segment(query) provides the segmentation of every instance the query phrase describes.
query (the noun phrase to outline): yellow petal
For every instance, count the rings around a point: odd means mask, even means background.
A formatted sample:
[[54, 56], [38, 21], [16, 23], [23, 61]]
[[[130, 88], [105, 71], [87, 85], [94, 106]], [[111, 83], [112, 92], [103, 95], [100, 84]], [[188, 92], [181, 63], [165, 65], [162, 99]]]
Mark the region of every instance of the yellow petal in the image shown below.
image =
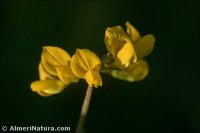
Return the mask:
[[90, 50], [82, 49], [77, 49], [76, 52], [76, 54], [75, 54], [77, 58], [77, 64], [80, 66], [82, 66], [80, 67], [86, 71], [88, 71], [89, 70], [91, 66], [90, 65], [90, 61], [89, 61], [87, 56], [88, 54], [86, 53]]
[[95, 88], [99, 87], [97, 86], [102, 86], [102, 80], [100, 75], [98, 71], [88, 71], [85, 76], [85, 78], [87, 82], [89, 85], [90, 86], [94, 85]]
[[41, 59], [41, 63], [42, 65], [44, 70], [49, 74], [55, 76], [57, 76], [57, 72], [56, 71], [55, 66], [51, 65], [47, 62], [43, 60], [43, 62]]
[[45, 97], [53, 95], [54, 94], [49, 94], [42, 91], [41, 91], [36, 92], [40, 95]]
[[100, 63], [96, 65], [93, 69], [93, 71], [99, 72], [101, 69], [101, 62], [98, 62]]
[[118, 53], [117, 55], [117, 59], [119, 59], [122, 65], [126, 65], [125, 64], [130, 62], [131, 58], [134, 58], [135, 62], [137, 59], [136, 55], [133, 45], [130, 43], [126, 43]]
[[98, 56], [89, 50], [87, 49], [77, 49], [77, 51], [80, 55], [82, 57], [79, 57], [83, 59], [81, 60], [85, 63], [83, 64], [86, 64], [87, 68], [87, 70], [96, 68], [97, 65], [101, 64], [101, 62]]
[[140, 41], [140, 37], [141, 38], [139, 33], [135, 27], [133, 26], [128, 22], [126, 22], [127, 29], [127, 33], [131, 39], [131, 40], [133, 44], [134, 45], [139, 39]]
[[76, 53], [72, 56], [71, 61], [71, 67], [72, 71], [74, 74], [76, 76], [80, 78], [85, 78], [86, 71], [87, 73], [89, 70], [93, 70], [100, 71], [100, 68], [101, 62], [98, 56], [89, 50], [87, 49], [77, 49]]
[[[79, 59], [80, 57], [76, 55], [78, 54], [75, 54], [71, 57], [71, 61], [70, 66], [72, 71], [76, 77], [80, 78], [84, 78], [85, 74], [87, 71], [84, 67], [85, 66], [81, 65], [79, 60], [81, 59]], [[82, 64], [82, 61], [81, 62]]]
[[53, 88], [44, 90], [42, 91], [48, 94], [57, 94], [64, 90], [65, 86], [64, 88], [62, 87], [63, 88], [59, 87], [61, 88]]
[[94, 78], [93, 80], [93, 76], [92, 73], [93, 72], [89, 71], [85, 74], [86, 83], [87, 82], [89, 86], [92, 86]]
[[55, 94], [61, 92], [66, 86], [66, 84], [65, 84], [59, 80], [55, 79], [49, 79], [45, 80], [41, 80], [37, 81], [31, 83], [31, 87], [32, 91], [44, 91], [46, 93], [51, 94]]
[[60, 78], [60, 80], [66, 84], [70, 83], [71, 82], [78, 82], [78, 78], [76, 77], [75, 76], [72, 72], [69, 64], [68, 66], [66, 65], [58, 65], [60, 66], [56, 66], [57, 73], [59, 78]]
[[151, 53], [154, 47], [155, 39], [155, 37], [151, 34], [149, 34], [145, 36], [134, 45], [135, 51], [138, 58], [140, 59], [146, 56]]
[[46, 69], [45, 71], [40, 61], [38, 68], [39, 70], [39, 74], [40, 80], [51, 79], [54, 77], [52, 76], [48, 73], [47, 74]]
[[46, 57], [48, 62], [52, 62], [50, 64], [52, 63], [54, 65], [67, 65], [67, 62], [70, 61], [70, 55], [64, 50], [58, 47], [46, 46], [44, 47], [43, 48], [43, 54], [42, 52], [43, 56], [44, 56]]
[[123, 46], [126, 42], [130, 42], [130, 40], [127, 34], [126, 34], [121, 26], [114, 26], [116, 27], [107, 28], [105, 34], [105, 41], [107, 49], [115, 58], [116, 56], [119, 51]]
[[68, 65], [69, 60], [70, 62], [70, 57], [68, 53], [60, 48], [56, 47], [46, 46], [47, 47], [43, 47], [43, 51], [41, 57], [41, 61], [44, 68], [47, 72], [55, 76], [56, 76], [56, 71], [55, 66], [60, 65]]
[[111, 76], [112, 76], [119, 79], [131, 82], [139, 81], [144, 79], [148, 74], [149, 70], [147, 62], [145, 60], [141, 60], [135, 63], [130, 65], [128, 69], [120, 70], [111, 70], [110, 72]]
[[93, 75], [93, 80], [94, 78], [93, 83], [95, 88], [99, 87], [97, 86], [102, 86], [102, 80], [100, 75], [99, 72], [95, 72], [94, 70]]

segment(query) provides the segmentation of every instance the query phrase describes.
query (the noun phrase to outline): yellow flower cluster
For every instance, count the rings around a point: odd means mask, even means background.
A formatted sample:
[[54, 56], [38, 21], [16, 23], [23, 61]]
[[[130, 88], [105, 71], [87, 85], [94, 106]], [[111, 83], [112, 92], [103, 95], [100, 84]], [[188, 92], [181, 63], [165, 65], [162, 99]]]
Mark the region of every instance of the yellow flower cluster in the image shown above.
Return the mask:
[[151, 53], [154, 47], [155, 39], [153, 35], [149, 34], [141, 38], [139, 32], [128, 22], [126, 22], [126, 28], [127, 26], [126, 33], [121, 26], [118, 26], [107, 28], [105, 34], [105, 42], [108, 52], [103, 56], [101, 60], [99, 58], [96, 54], [91, 51], [87, 49], [77, 49], [75, 54], [71, 57], [67, 52], [62, 49], [57, 47], [47, 46], [43, 47], [43, 51], [41, 57], [41, 61], [39, 64], [39, 74], [40, 80], [32, 82], [31, 87], [32, 90], [43, 96], [48, 96], [59, 93], [65, 88], [73, 82], [77, 82], [81, 79], [85, 79], [89, 86], [94, 87], [102, 86], [102, 80], [100, 75], [100, 71], [106, 73], [107, 73], [116, 78], [132, 82], [135, 81], [141, 80], [147, 76], [148, 72], [148, 65], [146, 61], [141, 59]]
[[101, 66], [101, 62], [97, 55], [87, 49], [77, 49], [75, 54], [70, 59], [70, 55], [65, 51], [57, 47], [45, 46], [47, 47], [43, 47], [43, 51], [41, 57], [41, 61], [39, 65], [39, 70], [40, 80], [33, 82], [31, 85], [32, 90], [38, 93], [43, 96], [48, 96], [59, 93], [70, 84], [74, 82], [78, 82], [80, 77], [82, 79], [86, 79], [87, 83], [91, 86], [96, 86], [94, 87], [102, 86], [102, 82], [100, 74], [99, 74]]

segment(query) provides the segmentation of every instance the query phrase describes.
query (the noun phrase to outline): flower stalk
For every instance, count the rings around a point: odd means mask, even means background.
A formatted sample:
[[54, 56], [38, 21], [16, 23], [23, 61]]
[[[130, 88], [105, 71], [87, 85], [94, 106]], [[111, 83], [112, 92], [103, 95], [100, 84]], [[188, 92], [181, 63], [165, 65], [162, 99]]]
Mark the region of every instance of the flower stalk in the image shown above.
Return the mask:
[[87, 114], [89, 106], [92, 93], [93, 87], [88, 85], [88, 86], [85, 96], [82, 107], [79, 120], [76, 130], [76, 133], [84, 133], [84, 130], [83, 129], [85, 121]]

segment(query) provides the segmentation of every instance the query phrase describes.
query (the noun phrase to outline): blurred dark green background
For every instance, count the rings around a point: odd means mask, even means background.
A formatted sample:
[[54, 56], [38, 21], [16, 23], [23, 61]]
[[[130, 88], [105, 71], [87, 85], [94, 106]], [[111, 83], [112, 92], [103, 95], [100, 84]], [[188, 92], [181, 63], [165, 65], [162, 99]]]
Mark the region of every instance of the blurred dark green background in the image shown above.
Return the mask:
[[68, 51], [71, 55], [75, 52], [76, 48], [87, 48], [95, 52], [97, 55], [102, 56], [106, 51], [104, 40], [104, 33], [106, 28], [112, 26], [120, 25], [124, 26], [125, 21], [130, 21], [140, 32], [143, 35], [150, 33], [154, 34], [156, 38], [155, 48], [152, 54], [145, 59], [149, 62], [150, 72], [148, 76], [145, 80], [135, 83], [130, 83], [112, 78], [108, 75], [102, 74], [103, 86], [94, 90], [85, 126], [86, 133], [106, 132], [161, 133], [175, 133], [182, 132], [195, 133], [199, 132], [199, 79], [199, 23], [199, 2], [144, 2], [70, 2], [23, 2], [1, 2], [1, 125], [10, 125], [27, 126], [32, 125], [55, 126], [70, 126], [73, 131], [78, 121], [80, 111], [86, 87], [86, 83], [83, 79], [77, 84], [72, 85], [61, 93], [47, 98], [41, 97], [30, 90], [30, 83], [38, 78], [38, 64], [42, 50], [42, 46], [49, 45], [54, 45], [62, 48]]

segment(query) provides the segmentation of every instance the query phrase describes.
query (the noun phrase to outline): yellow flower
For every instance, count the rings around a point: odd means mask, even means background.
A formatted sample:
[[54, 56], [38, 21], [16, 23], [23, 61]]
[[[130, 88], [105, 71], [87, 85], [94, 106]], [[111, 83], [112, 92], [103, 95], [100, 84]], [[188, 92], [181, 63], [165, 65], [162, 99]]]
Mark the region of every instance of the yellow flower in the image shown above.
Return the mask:
[[139, 32], [128, 22], [126, 22], [127, 29], [127, 33], [126, 34], [121, 26], [117, 26], [109, 28], [106, 29], [105, 36], [105, 41], [108, 52], [109, 52], [107, 56], [109, 56], [110, 60], [111, 60], [110, 64], [106, 64], [107, 67], [118, 69], [124, 69], [128, 67], [131, 63], [134, 63], [139, 60], [143, 57], [149, 54], [153, 49], [155, 40], [154, 36], [150, 34], [145, 36], [142, 39], [140, 36]]
[[73, 74], [79, 78], [85, 79], [87, 82], [89, 86], [93, 86], [97, 88], [98, 86], [102, 86], [102, 80], [100, 75], [101, 63], [101, 62], [98, 56], [94, 53], [87, 49], [77, 49], [75, 54], [72, 56], [71, 61], [71, 67]]
[[151, 53], [154, 47], [155, 39], [153, 35], [151, 34], [145, 35], [142, 39], [138, 31], [128, 22], [126, 22], [126, 24], [127, 30], [126, 28], [127, 33], [126, 34], [121, 26], [117, 26], [109, 28], [106, 29], [105, 36], [105, 41], [108, 52], [107, 54], [103, 56], [102, 61], [103, 67], [102, 72], [105, 72], [111, 74], [111, 76], [131, 82], [141, 80], [145, 78], [148, 73], [149, 70], [148, 65], [146, 61], [142, 59], [144, 57]]
[[43, 51], [41, 57], [41, 61], [39, 65], [39, 74], [40, 80], [36, 81], [31, 84], [31, 88], [32, 90], [37, 92], [41, 95], [44, 96], [48, 96], [59, 93], [68, 85], [72, 82], [78, 82], [78, 78], [72, 73], [70, 66], [70, 57], [68, 53], [61, 49], [57, 47], [45, 46], [47, 47], [43, 47]]
[[134, 48], [129, 37], [128, 36], [124, 31], [121, 26], [114, 26], [116, 27], [107, 28], [106, 30], [105, 37], [105, 41], [107, 49], [112, 57], [113, 62], [110, 62], [112, 63], [108, 65], [111, 67], [121, 69], [128, 66], [131, 60], [135, 61], [133, 62], [137, 61], [137, 59]]

